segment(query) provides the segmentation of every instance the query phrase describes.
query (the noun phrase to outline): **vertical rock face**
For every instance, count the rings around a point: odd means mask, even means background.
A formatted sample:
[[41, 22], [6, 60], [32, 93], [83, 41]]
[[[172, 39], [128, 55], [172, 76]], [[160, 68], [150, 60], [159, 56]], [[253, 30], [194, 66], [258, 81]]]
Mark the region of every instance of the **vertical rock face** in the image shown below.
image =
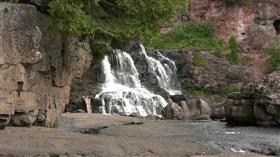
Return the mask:
[[5, 125], [11, 116], [10, 124], [15, 125], [30, 125], [34, 124], [52, 127], [56, 126], [60, 115], [63, 111], [65, 106], [68, 102], [69, 96], [70, 85], [72, 77], [79, 75], [83, 70], [86, 61], [85, 54], [79, 49], [77, 40], [68, 38], [58, 33], [51, 32], [47, 29], [48, 25], [45, 16], [38, 12], [34, 6], [22, 4], [18, 4], [0, 3], [0, 123]]
[[240, 93], [234, 93], [228, 96], [228, 98], [225, 104], [226, 112], [226, 116], [229, 122], [246, 123], [255, 124], [263, 126], [280, 126], [280, 71], [269, 74], [261, 80], [255, 83], [251, 83], [243, 86]]
[[[198, 50], [191, 48], [187, 48], [180, 50], [175, 50], [159, 51], [164, 55], [172, 60], [176, 63], [177, 71], [177, 78], [182, 88], [187, 88], [202, 89], [210, 91], [218, 91], [227, 87], [232, 86], [239, 84], [243, 82], [249, 82], [257, 77], [257, 73], [254, 73], [253, 68], [249, 67], [245, 67], [234, 65], [229, 64], [227, 60], [223, 58], [219, 58], [213, 55], [209, 52]], [[195, 64], [193, 59], [196, 52], [207, 64], [207, 67], [202, 67]], [[227, 77], [227, 72], [231, 72], [236, 76], [232, 77]]]
[[[228, 5], [222, 0], [189, 0], [189, 15], [192, 20], [199, 21], [210, 21], [216, 26], [217, 30], [217, 35], [221, 37], [226, 40], [233, 34], [236, 36], [239, 42], [242, 42], [241, 45], [244, 50], [249, 52], [260, 49], [266, 44], [269, 35], [274, 34], [274, 35], [279, 34], [278, 29], [279, 25], [276, 23], [280, 18], [280, 5], [279, 1], [275, 0], [248, 0], [243, 4], [238, 4]], [[245, 46], [247, 45], [252, 45], [251, 47]]]

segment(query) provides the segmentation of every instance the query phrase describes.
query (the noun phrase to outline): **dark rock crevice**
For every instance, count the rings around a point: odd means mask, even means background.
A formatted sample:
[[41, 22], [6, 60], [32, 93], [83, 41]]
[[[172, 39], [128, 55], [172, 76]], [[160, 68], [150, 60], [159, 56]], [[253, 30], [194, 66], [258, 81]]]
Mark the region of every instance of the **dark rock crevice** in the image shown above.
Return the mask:
[[279, 35], [280, 35], [280, 19], [278, 19], [274, 21], [273, 25], [276, 31], [276, 34]]

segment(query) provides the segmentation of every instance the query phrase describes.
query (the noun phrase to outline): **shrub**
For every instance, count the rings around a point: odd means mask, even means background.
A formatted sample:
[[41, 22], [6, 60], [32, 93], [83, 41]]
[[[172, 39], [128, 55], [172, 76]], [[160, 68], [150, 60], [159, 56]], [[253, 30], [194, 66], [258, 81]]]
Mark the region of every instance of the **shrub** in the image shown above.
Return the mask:
[[213, 25], [209, 23], [191, 23], [187, 22], [182, 24], [175, 27], [169, 32], [167, 34], [154, 36], [154, 37], [145, 41], [145, 43], [147, 46], [156, 48], [161, 49], [179, 49], [187, 47], [195, 47], [203, 49], [209, 51], [213, 51], [220, 55], [225, 49], [223, 46], [223, 42], [215, 36], [215, 30]]
[[229, 79], [237, 79], [238, 77], [238, 75], [232, 71], [230, 70], [229, 70], [225, 73], [225, 77]]
[[258, 25], [261, 23], [261, 18], [257, 17], [255, 18], [254, 19], [254, 23]]
[[230, 51], [231, 51], [229, 55], [228, 60], [230, 64], [239, 64], [239, 60], [237, 52], [238, 50], [238, 45], [235, 37], [232, 35], [229, 40], [229, 45]]
[[182, 91], [185, 93], [196, 95], [204, 95], [202, 96], [209, 95], [213, 95], [213, 93], [202, 89], [190, 88], [186, 88]]
[[233, 92], [240, 92], [241, 88], [239, 85], [231, 85], [233, 86], [229, 86], [222, 89], [219, 93], [219, 95], [223, 96], [227, 96], [229, 94]]
[[269, 62], [269, 67], [270, 71], [275, 71], [280, 70], [280, 54], [276, 55], [278, 54], [275, 54], [271, 55]]
[[196, 87], [190, 88], [186, 88], [183, 90], [184, 92], [185, 93], [197, 95], [215, 95], [226, 96], [231, 93], [234, 92], [240, 92], [240, 88], [241, 89], [239, 85], [230, 85], [232, 86], [225, 87], [221, 89], [217, 90], [209, 90], [203, 89]]

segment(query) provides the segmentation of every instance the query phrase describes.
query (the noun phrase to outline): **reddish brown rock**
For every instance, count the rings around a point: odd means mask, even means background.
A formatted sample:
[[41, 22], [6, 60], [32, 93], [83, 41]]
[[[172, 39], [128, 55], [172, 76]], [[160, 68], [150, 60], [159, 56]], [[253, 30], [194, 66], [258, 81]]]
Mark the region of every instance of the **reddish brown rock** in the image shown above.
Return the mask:
[[[69, 99], [69, 94], [71, 79], [76, 76], [81, 75], [83, 71], [86, 62], [85, 51], [78, 47], [78, 40], [73, 38], [66, 37], [59, 33], [50, 32], [48, 29], [47, 18], [37, 11], [36, 7], [24, 4], [4, 3], [0, 3], [0, 92], [0, 116], [11, 116], [11, 122], [14, 125], [32, 125], [36, 120], [36, 124], [54, 128], [58, 123], [58, 119]], [[0, 120], [5, 122], [1, 124], [6, 124], [10, 119], [8, 118], [3, 118]]]
[[197, 21], [208, 22], [212, 22], [216, 26], [217, 30], [217, 35], [227, 41], [232, 34], [236, 36], [243, 50], [248, 52], [252, 52], [257, 51], [263, 48], [267, 43], [269, 35], [274, 34], [279, 34], [280, 29], [277, 29], [280, 24], [276, 22], [280, 19], [280, 5], [279, 1], [275, 0], [246, 0], [244, 4], [238, 4], [226, 5], [225, 1], [219, 0], [189, 0], [189, 11], [188, 13], [191, 20]]

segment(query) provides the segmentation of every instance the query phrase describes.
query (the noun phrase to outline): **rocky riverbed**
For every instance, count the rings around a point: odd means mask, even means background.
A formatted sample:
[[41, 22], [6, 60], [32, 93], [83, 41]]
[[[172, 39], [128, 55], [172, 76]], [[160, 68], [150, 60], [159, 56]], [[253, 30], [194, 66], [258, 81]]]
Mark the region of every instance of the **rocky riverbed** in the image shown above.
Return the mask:
[[212, 121], [188, 121], [166, 120], [152, 120], [118, 116], [116, 115], [109, 115], [78, 113], [67, 113], [62, 115], [59, 127], [55, 129], [40, 127], [19, 128], [13, 127], [8, 127], [4, 130], [0, 130], [0, 156], [76, 156], [171, 156], [244, 156], [250, 156], [254, 157], [267, 155], [276, 156], [280, 156], [280, 133], [279, 128], [241, 127], [227, 127], [224, 122]]

